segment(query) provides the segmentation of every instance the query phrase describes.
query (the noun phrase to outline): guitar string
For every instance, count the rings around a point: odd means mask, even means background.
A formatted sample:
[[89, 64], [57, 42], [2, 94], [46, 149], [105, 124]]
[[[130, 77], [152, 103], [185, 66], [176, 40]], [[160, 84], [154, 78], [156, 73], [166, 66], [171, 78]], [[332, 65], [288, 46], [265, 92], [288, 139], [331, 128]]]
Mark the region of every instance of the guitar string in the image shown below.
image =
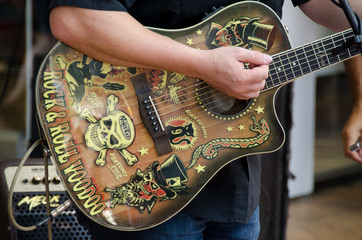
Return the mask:
[[[289, 75], [286, 73], [291, 70], [294, 76], [294, 70], [292, 65], [291, 67], [290, 58], [289, 58], [288, 54], [290, 54], [293, 50], [289, 51], [287, 51], [284, 53], [275, 55], [274, 59], [278, 58], [282, 58], [284, 56], [288, 56], [286, 59], [282, 59], [279, 61], [273, 61], [274, 65], [281, 63], [286, 60], [288, 60], [289, 64], [288, 64], [291, 68], [282, 67], [284, 71], [285, 75]], [[268, 83], [272, 82], [273, 87], [275, 86], [273, 77], [276, 76], [278, 77], [279, 83], [281, 83], [280, 80], [280, 70], [279, 72], [275, 70], [276, 66], [269, 71], [271, 73], [267, 80], [266, 84], [267, 90], [268, 88]], [[299, 58], [301, 60], [298, 62], [303, 62], [305, 59], [306, 61], [308, 60], [308, 56], [307, 56], [303, 58]], [[310, 54], [310, 52], [314, 52], [316, 51], [312, 49], [311, 51], [307, 52], [303, 56]], [[314, 66], [310, 66], [309, 64], [309, 70], [311, 70], [307, 72], [312, 72], [311, 68], [315, 69], [314, 68]], [[306, 72], [305, 69], [301, 68], [301, 72]], [[296, 65], [300, 68], [301, 63], [300, 65]], [[298, 56], [296, 54], [296, 58], [298, 59]], [[195, 87], [192, 85], [188, 87]], [[275, 73], [274, 74], [271, 72], [275, 71]], [[182, 97], [182, 94], [178, 96]], [[312, 47], [312, 44], [311, 46], [307, 45], [307, 46]], [[191, 93], [193, 92], [189, 92], [188, 94]], [[185, 89], [186, 88], [182, 89], [185, 90]], [[270, 77], [270, 81], [269, 79]]]
[[[275, 67], [278, 64], [280, 64], [280, 68], [283, 68], [285, 75], [291, 74], [295, 74], [295, 67], [299, 67], [303, 76], [305, 72], [309, 73], [321, 68], [319, 64], [317, 54], [313, 46], [319, 43], [323, 45], [324, 51], [327, 54], [323, 56], [329, 62], [328, 67], [330, 64], [330, 59], [328, 51], [336, 47], [333, 45], [330, 49], [325, 49], [325, 43], [327, 40], [332, 42], [327, 44], [332, 44], [337, 41], [335, 39], [342, 37], [343, 31], [342, 33], [336, 34], [313, 42], [302, 46], [295, 49], [288, 50], [284, 52], [273, 55], [281, 60], [277, 61], [273, 61], [272, 63], [275, 68], [271, 68], [270, 72], [276, 71], [270, 75], [271, 81], [274, 86], [274, 81], [273, 77], [277, 76], [277, 81], [281, 82], [280, 81], [280, 74], [279, 76], [280, 71], [278, 71], [278, 67]], [[290, 60], [293, 58], [300, 63], [298, 65], [292, 66]], [[315, 59], [311, 59], [312, 61], [316, 60], [318, 64], [314, 65], [310, 65], [310, 58], [315, 56]], [[284, 65], [290, 65], [290, 68], [285, 68], [282, 62], [288, 60], [289, 63], [285, 64]], [[300, 67], [304, 64], [308, 64], [308, 68], [304, 68]], [[305, 53], [305, 48], [310, 48], [311, 50]], [[297, 54], [297, 51], [301, 51], [302, 49], [304, 53], [300, 54]], [[346, 34], [352, 33], [352, 30], [344, 32]], [[290, 58], [289, 55], [293, 53], [295, 57]], [[342, 41], [344, 39], [338, 39], [338, 41]], [[347, 36], [348, 39], [353, 36]], [[287, 56], [286, 59], [282, 57]], [[311, 52], [314, 55], [310, 55]], [[300, 58], [300, 55], [304, 57]]]
[[[277, 64], [282, 64], [283, 61], [288, 60], [289, 64], [283, 64], [285, 65], [289, 65], [292, 67], [290, 68], [286, 68], [282, 66], [281, 68], [283, 68], [285, 75], [287, 75], [286, 71], [291, 70], [294, 75], [293, 67], [291, 66], [290, 59], [288, 55], [293, 52], [298, 51], [296, 50], [300, 48], [304, 48], [303, 46], [296, 49], [292, 49], [288, 51], [274, 55], [274, 59], [283, 57], [284, 56], [288, 56], [288, 57], [279, 61], [277, 61], [273, 60], [273, 64], [274, 66]], [[279, 76], [280, 70], [279, 72], [275, 70], [276, 66], [269, 71], [271, 73], [268, 78], [266, 83], [266, 87], [268, 88], [268, 83], [272, 81], [273, 87], [275, 86], [273, 77], [276, 76], [280, 84], [280, 79], [281, 77]], [[308, 64], [307, 59], [311, 56], [306, 56], [307, 55], [311, 52], [315, 53], [315, 50], [312, 49], [312, 50], [308, 52], [304, 52], [304, 54], [301, 54], [306, 57], [304, 58], [299, 58], [301, 60], [297, 62], [303, 62], [305, 59]], [[186, 90], [188, 88], [197, 86], [198, 84], [194, 85], [192, 85], [183, 89], [178, 91]], [[313, 43], [309, 44], [304, 45], [308, 47], [313, 47]], [[311, 68], [312, 68], [309, 64], [309, 70], [311, 70], [307, 72], [312, 72]], [[322, 40], [316, 41], [314, 42], [321, 42], [322, 44], [323, 38]], [[297, 60], [298, 60], [298, 56], [296, 55], [295, 55]], [[182, 98], [182, 93], [181, 95], [177, 95]], [[275, 73], [274, 74], [271, 72], [275, 71]], [[299, 64], [298, 66], [299, 68], [301, 64]], [[195, 91], [199, 91], [201, 89], [199, 89]], [[191, 91], [187, 94], [192, 93]], [[300, 71], [304, 70], [306, 69], [300, 69], [302, 70]], [[157, 102], [157, 97], [155, 99]], [[332, 38], [330, 37], [325, 37], [328, 38]]]
[[[310, 64], [309, 63], [308, 67], [310, 71], [308, 71], [309, 74], [312, 70], [314, 66], [312, 64], [312, 68]], [[214, 108], [219, 107], [222, 103], [221, 100], [219, 105], [214, 105], [213, 109]], [[163, 113], [162, 116], [167, 115], [173, 112], [165, 112], [167, 113]], [[196, 108], [200, 107], [201, 106], [197, 106]], [[318, 69], [321, 67], [319, 66], [317, 69]], [[226, 99], [228, 96], [225, 96]], [[212, 104], [212, 102], [208, 103], [211, 104]], [[318, 63], [317, 61], [317, 65], [319, 65]], [[194, 104], [194, 103], [195, 102], [191, 103]], [[329, 50], [332, 48], [328, 49]], [[285, 54], [287, 54], [286, 52]], [[280, 53], [279, 55], [281, 55]], [[189, 92], [188, 94], [190, 94]], [[172, 105], [171, 107], [173, 107]], [[185, 105], [184, 107], [186, 107]], [[210, 109], [209, 107], [208, 109]], [[191, 108], [190, 110], [192, 110]], [[212, 111], [212, 108], [211, 109]], [[174, 112], [174, 109], [173, 110]]]
[[[306, 57], [303, 59], [309, 60], [308, 58], [312, 57], [310, 55], [308, 56], [306, 56], [312, 52], [316, 55], [315, 48], [313, 48], [313, 43], [312, 44], [308, 44], [304, 46], [303, 46], [300, 48], [305, 48], [305, 46], [309, 47], [311, 50], [308, 52], [307, 52], [303, 49], [303, 53], [304, 52], [302, 55]], [[308, 63], [307, 72], [309, 73], [321, 68], [321, 67], [318, 61], [317, 62], [315, 65], [310, 65], [309, 61]], [[281, 54], [276, 54], [279, 55], [274, 57], [276, 58], [278, 57], [281, 58], [281, 56], [286, 55], [286, 56], [291, 52], [297, 50], [290, 50], [292, 51], [288, 51]], [[322, 43], [324, 46], [323, 41], [324, 40], [318, 40], [320, 41], [315, 41], [314, 43]], [[330, 66], [330, 62], [328, 58], [328, 52], [327, 55], [325, 55], [326, 60], [328, 60]], [[302, 71], [306, 69], [304, 67], [304, 69], [299, 66], [302, 72], [306, 72], [307, 71]], [[289, 64], [286, 64], [291, 66], [289, 59], [287, 57], [288, 63]], [[276, 75], [280, 78], [279, 74], [277, 72]], [[284, 69], [284, 73], [286, 73], [285, 69], [286, 70], [289, 70], [285, 68]], [[283, 59], [279, 62], [285, 61], [285, 59]], [[326, 50], [330, 50], [333, 48], [330, 48]], [[168, 114], [171, 112], [168, 112], [164, 114]], [[294, 71], [293, 74], [293, 75], [295, 79]], [[351, 54], [349, 52], [349, 58]], [[218, 107], [218, 105], [215, 105], [215, 107]], [[328, 37], [332, 39], [333, 41], [332, 37]], [[338, 37], [341, 37], [339, 34]], [[291, 69], [293, 70], [293, 66]], [[342, 40], [341, 38], [339, 41]]]
[[[285, 75], [286, 75], [287, 70], [294, 70], [289, 60], [292, 59], [287, 55], [294, 52], [297, 59], [299, 63], [304, 61], [305, 59], [309, 66], [304, 68], [301, 66], [305, 63], [297, 65], [303, 73], [305, 72], [309, 73], [321, 68], [317, 58], [311, 61], [317, 60], [316, 64], [312, 65], [307, 61], [310, 57], [317, 56], [314, 47], [313, 49], [313, 44], [318, 43], [323, 43], [323, 39], [312, 42], [313, 43], [307, 44], [295, 49], [288, 50], [284, 52], [273, 55], [273, 59], [279, 58], [280, 60], [274, 62], [274, 66], [276, 63], [282, 64], [281, 66], [283, 66], [282, 62], [288, 60], [288, 63], [284, 65], [290, 65], [290, 68], [283, 68]], [[335, 42], [337, 38], [344, 37], [343, 34], [347, 34], [351, 32], [347, 31], [324, 38]], [[272, 76], [278, 76], [280, 79], [280, 72], [276, 72], [275, 74], [271, 73], [267, 80], [270, 78], [269, 83], [271, 80], [274, 88], [275, 86], [273, 81]], [[303, 49], [304, 54], [298, 54], [304, 56], [304, 58], [299, 58], [300, 62], [296, 53], [296, 51]], [[194, 87], [198, 85], [203, 84], [203, 82], [198, 83], [182, 89], [177, 91], [185, 90], [190, 87]], [[187, 94], [191, 94], [197, 91], [201, 91], [198, 88], [197, 90], [189, 92], [185, 94], [181, 94], [179, 97], [185, 96]], [[167, 106], [158, 110], [160, 111], [164, 110], [169, 107], [175, 108], [174, 106]], [[334, 46], [324, 51], [325, 53], [329, 50], [336, 48], [335, 44]], [[170, 112], [166, 112], [159, 116], [169, 115], [172, 111]], [[329, 61], [328, 55], [330, 55], [328, 52], [324, 57]], [[311, 50], [307, 52], [305, 50], [306, 47], [309, 47]], [[193, 100], [193, 98], [201, 97], [199, 95], [187, 100]], [[219, 107], [221, 105], [215, 105], [213, 108]], [[276, 69], [272, 68], [269, 72], [271, 72]], [[287, 58], [281, 59], [283, 56], [287, 56]], [[310, 53], [314, 53], [314, 55], [310, 56]], [[217, 90], [210, 88], [213, 91], [217, 91]], [[338, 39], [339, 42], [344, 39]], [[225, 99], [229, 97], [230, 96], [225, 96]], [[182, 107], [190, 106], [191, 105], [186, 105]], [[223, 93], [218, 92], [218, 95]], [[348, 39], [351, 36], [347, 36]], [[209, 86], [205, 86], [206, 89]], [[209, 94], [208, 92], [203, 94]], [[192, 101], [192, 106], [194, 103]], [[161, 104], [162, 102], [157, 103]], [[213, 102], [208, 103], [212, 104]], [[288, 79], [285, 80], [289, 81]], [[327, 43], [330, 44], [332, 43]], [[208, 99], [203, 99], [206, 100]], [[196, 106], [199, 107], [201, 106]], [[267, 82], [266, 85], [267, 86]]]

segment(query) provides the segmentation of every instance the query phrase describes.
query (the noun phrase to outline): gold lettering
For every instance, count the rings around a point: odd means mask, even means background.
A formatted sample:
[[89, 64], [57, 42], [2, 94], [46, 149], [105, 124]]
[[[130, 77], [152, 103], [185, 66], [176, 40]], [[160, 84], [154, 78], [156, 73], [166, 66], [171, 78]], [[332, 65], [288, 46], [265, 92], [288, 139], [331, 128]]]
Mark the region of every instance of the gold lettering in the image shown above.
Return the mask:
[[72, 135], [69, 133], [65, 133], [67, 134], [61, 134], [54, 137], [53, 138], [52, 140], [53, 144], [57, 145], [61, 144], [66, 145], [64, 144], [68, 142], [72, 139]]
[[102, 211], [106, 208], [106, 204], [105, 202], [101, 202], [97, 204], [90, 210], [89, 214], [93, 216], [102, 212], [104, 212]]
[[51, 132], [51, 136], [53, 137], [60, 134], [65, 132], [69, 132], [70, 130], [70, 128], [69, 123], [63, 123], [65, 124], [61, 124], [55, 127], [49, 128], [50, 132]]
[[[47, 98], [60, 97], [64, 97], [64, 92], [62, 90], [58, 90], [54, 89], [53, 90], [49, 90], [45, 92], [44, 91], [43, 97], [49, 99]], [[45, 84], [44, 85], [45, 87]], [[49, 96], [50, 95], [52, 96]]]
[[64, 174], [67, 175], [67, 174], [81, 170], [85, 169], [84, 168], [84, 164], [83, 166], [82, 162], [80, 158], [78, 161], [70, 165], [70, 166], [63, 170]]
[[46, 113], [45, 118], [46, 116], [46, 120], [49, 124], [50, 123], [54, 122], [56, 118], [63, 118], [67, 116], [67, 113], [63, 111], [61, 112], [50, 112]]
[[101, 199], [100, 195], [94, 195], [90, 197], [83, 203], [85, 204], [83, 204], [85, 208], [87, 208], [94, 207]]
[[67, 148], [75, 145], [73, 141], [72, 140], [73, 136], [68, 132], [71, 130], [69, 123], [64, 123], [59, 125], [55, 127], [49, 128], [50, 133], [53, 138], [52, 141], [54, 145], [60, 145], [55, 147], [55, 150], [58, 155], [58, 159], [59, 163], [63, 164], [67, 162], [71, 156], [72, 156], [79, 153], [76, 148], [68, 151], [64, 150]]
[[78, 171], [73, 173], [68, 177], [67, 181], [68, 179], [68, 182], [73, 183], [79, 181], [84, 178], [87, 174], [87, 172], [85, 171]]
[[87, 189], [83, 190], [83, 192], [77, 194], [77, 197], [81, 200], [82, 200], [86, 199], [95, 194], [96, 190], [95, 186], [93, 185]]
[[63, 71], [45, 71], [43, 76], [45, 81], [46, 81], [54, 79], [59, 79], [63, 78]]
[[64, 93], [61, 89], [63, 85], [62, 81], [60, 81], [63, 75], [62, 72], [44, 72], [44, 76], [43, 74], [44, 80], [43, 86], [46, 90], [47, 89], [43, 94], [45, 106], [45, 109], [48, 110], [57, 105], [60, 106], [64, 107], [65, 105], [64, 97]]
[[69, 158], [70, 157], [79, 153], [77, 149], [72, 149], [72, 150], [65, 152], [65, 153], [58, 156], [58, 160], [60, 164], [64, 164], [64, 163], [68, 162]]
[[59, 146], [55, 146], [54, 149], [55, 151], [58, 155], [63, 154], [65, 153], [66, 149], [67, 148], [75, 145], [73, 141], [71, 141]]
[[64, 98], [58, 99], [60, 98], [55, 98], [51, 99], [45, 99], [45, 109], [48, 110], [52, 108], [57, 105], [63, 107], [65, 107], [65, 103]]
[[66, 174], [70, 174], [66, 180], [70, 183], [75, 183], [72, 189], [75, 192], [80, 192], [76, 195], [79, 200], [85, 200], [83, 205], [86, 209], [91, 208], [89, 212], [92, 216], [101, 213], [106, 207], [106, 203], [101, 201], [102, 195], [96, 194], [97, 190], [96, 186], [92, 183], [92, 179], [88, 178], [84, 178], [88, 175], [84, 168], [83, 162], [80, 159], [62, 171]]

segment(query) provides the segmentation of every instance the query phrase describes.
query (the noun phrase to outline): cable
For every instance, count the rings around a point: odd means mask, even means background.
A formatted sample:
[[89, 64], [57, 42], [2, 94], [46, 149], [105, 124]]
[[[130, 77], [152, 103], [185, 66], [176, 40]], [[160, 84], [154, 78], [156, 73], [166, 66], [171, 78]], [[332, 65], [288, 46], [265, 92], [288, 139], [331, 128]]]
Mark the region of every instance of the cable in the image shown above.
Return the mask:
[[[46, 208], [47, 216], [51, 215], [50, 202], [50, 198], [49, 181], [49, 170], [48, 165], [49, 167], [48, 161], [50, 156], [50, 152], [49, 149], [45, 149], [44, 147], [44, 164], [45, 176], [45, 180], [46, 196]], [[51, 219], [50, 219], [47, 221], [48, 225], [48, 240], [52, 240], [52, 230]]]
[[[14, 217], [13, 210], [13, 206], [12, 206], [15, 184], [18, 178], [22, 168], [26, 161], [29, 157], [32, 152], [39, 144], [43, 144], [44, 147], [44, 141], [41, 139], [39, 139], [30, 147], [19, 164], [19, 165], [15, 173], [10, 187], [8, 199], [8, 212], [9, 218], [12, 224], [18, 229], [22, 231], [32, 231], [34, 230], [41, 225], [42, 225], [57, 216], [65, 210], [70, 206], [72, 205], [72, 201], [68, 200], [59, 206], [49, 214], [42, 220], [33, 225], [29, 226], [23, 226], [17, 223]], [[49, 203], [49, 199], [47, 202]]]
[[18, 229], [22, 231], [31, 231], [36, 229], [36, 225], [33, 225], [28, 227], [22, 226], [16, 222], [16, 221], [13, 214], [13, 209], [12, 205], [14, 189], [17, 178], [18, 179], [21, 169], [32, 152], [42, 141], [43, 140], [39, 139], [30, 147], [21, 161], [16, 171], [13, 179], [11, 185], [8, 198], [8, 212], [9, 218], [12, 224]]

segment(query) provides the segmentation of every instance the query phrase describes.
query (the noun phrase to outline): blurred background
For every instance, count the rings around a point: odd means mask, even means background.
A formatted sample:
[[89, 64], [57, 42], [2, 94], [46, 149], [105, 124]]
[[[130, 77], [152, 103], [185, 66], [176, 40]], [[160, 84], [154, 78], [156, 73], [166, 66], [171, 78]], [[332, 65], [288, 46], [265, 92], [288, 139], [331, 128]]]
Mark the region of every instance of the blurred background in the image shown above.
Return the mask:
[[[283, 163], [287, 169], [288, 179], [283, 179], [281, 185], [285, 183], [286, 189], [279, 193], [288, 199], [287, 204], [273, 209], [282, 209], [279, 217], [286, 220], [273, 227], [278, 234], [273, 237], [264, 233], [264, 239], [308, 240], [313, 239], [362, 239], [362, 210], [358, 203], [362, 202], [362, 166], [344, 157], [342, 149], [341, 131], [351, 110], [352, 100], [343, 64], [339, 64], [306, 76], [294, 82], [291, 88], [292, 96], [292, 125], [290, 135], [290, 154], [287, 162]], [[7, 177], [4, 170], [10, 165], [16, 165], [16, 159], [21, 159], [29, 147], [38, 137], [37, 129], [34, 123], [36, 102], [33, 98], [34, 84], [38, 68], [43, 58], [55, 42], [49, 31], [47, 11], [47, 1], [43, 0], [26, 1], [22, 0], [0, 0], [0, 89], [1, 93], [0, 118], [0, 163], [4, 162], [1, 169], [2, 205], [6, 205]], [[291, 5], [290, 1], [286, 0], [284, 9], [283, 20], [289, 30], [290, 38], [294, 48], [331, 34], [328, 30], [318, 26], [305, 17], [299, 10]], [[6, 239], [31, 239], [24, 236], [23, 238], [18, 234], [11, 234], [7, 217], [2, 217], [0, 227], [6, 230]], [[72, 237], [67, 236], [63, 239], [78, 239], [89, 238], [82, 228], [75, 227], [79, 234]], [[25, 196], [29, 193], [25, 190]]]

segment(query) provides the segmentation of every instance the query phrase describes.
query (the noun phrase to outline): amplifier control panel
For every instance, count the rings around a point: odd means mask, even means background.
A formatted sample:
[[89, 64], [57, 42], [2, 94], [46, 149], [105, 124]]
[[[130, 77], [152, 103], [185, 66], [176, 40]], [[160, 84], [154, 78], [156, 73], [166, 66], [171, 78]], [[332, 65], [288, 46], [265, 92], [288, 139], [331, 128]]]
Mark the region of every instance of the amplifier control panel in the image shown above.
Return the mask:
[[[22, 168], [18, 178], [15, 184], [14, 192], [41, 192], [45, 191], [45, 165], [24, 165]], [[58, 175], [56, 171], [55, 166], [51, 165], [48, 165], [49, 185], [49, 191], [63, 191], [65, 190]], [[14, 177], [18, 166], [7, 166], [4, 172], [7, 185], [9, 190]]]

